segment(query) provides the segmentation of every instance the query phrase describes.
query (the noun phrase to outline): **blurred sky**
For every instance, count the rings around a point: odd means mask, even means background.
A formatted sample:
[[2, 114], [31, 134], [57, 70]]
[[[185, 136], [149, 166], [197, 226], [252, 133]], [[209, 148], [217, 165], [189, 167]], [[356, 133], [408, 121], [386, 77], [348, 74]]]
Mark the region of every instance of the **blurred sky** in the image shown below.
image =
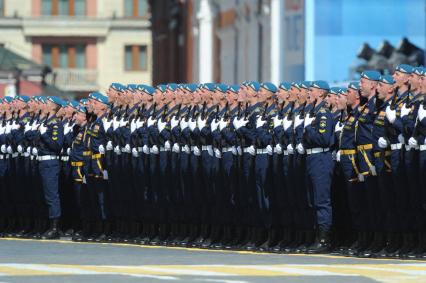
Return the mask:
[[313, 0], [315, 13], [315, 31], [312, 49], [315, 59], [311, 62], [305, 62], [307, 70], [313, 70], [309, 72], [313, 78], [306, 79], [325, 79], [331, 81], [344, 80], [348, 78], [348, 70], [356, 60], [356, 55], [363, 42], [367, 42], [374, 48], [378, 48], [382, 40], [387, 39], [394, 47], [402, 37], [406, 37], [412, 42], [421, 48], [425, 48], [426, 0]]

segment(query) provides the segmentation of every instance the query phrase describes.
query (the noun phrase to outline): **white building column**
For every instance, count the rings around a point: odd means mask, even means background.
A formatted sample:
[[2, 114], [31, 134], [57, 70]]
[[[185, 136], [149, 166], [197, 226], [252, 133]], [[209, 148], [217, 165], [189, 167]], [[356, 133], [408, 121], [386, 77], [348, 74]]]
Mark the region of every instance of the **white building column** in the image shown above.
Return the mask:
[[202, 83], [213, 82], [213, 21], [214, 15], [210, 1], [211, 0], [201, 0], [200, 7], [197, 17], [199, 24], [199, 31], [198, 35], [199, 45], [198, 43], [199, 51], [198, 69], [199, 71], [199, 82]]
[[271, 24], [271, 31], [270, 35], [271, 45], [270, 67], [271, 71], [271, 82], [278, 84], [283, 80], [284, 72], [284, 8], [284, 0], [271, 0], [270, 16]]

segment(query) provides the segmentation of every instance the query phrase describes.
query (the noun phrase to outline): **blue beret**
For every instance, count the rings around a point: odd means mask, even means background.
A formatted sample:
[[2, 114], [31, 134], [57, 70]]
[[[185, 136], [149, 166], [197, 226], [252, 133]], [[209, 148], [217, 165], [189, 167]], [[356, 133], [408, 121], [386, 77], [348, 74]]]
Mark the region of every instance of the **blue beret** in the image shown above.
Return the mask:
[[229, 88], [230, 91], [236, 93], [234, 94], [238, 94], [240, 87], [240, 85], [234, 84], [236, 85], [231, 85]]
[[40, 96], [39, 98], [39, 102], [40, 102], [44, 104], [48, 103], [47, 102], [47, 97], [45, 96]]
[[48, 96], [47, 100], [56, 104], [62, 107], [65, 105], [65, 102], [60, 98], [56, 96]]
[[13, 97], [7, 96], [5, 97], [4, 98], [4, 102], [9, 103], [10, 103], [15, 99]]
[[339, 94], [345, 94], [347, 92], [347, 88], [343, 87], [339, 89]]
[[245, 81], [240, 85], [245, 86], [246, 86], [246, 87], [250, 85], [251, 81]]
[[376, 81], [380, 81], [381, 74], [377, 71], [372, 70], [368, 70], [361, 73], [361, 77], [369, 80]]
[[88, 101], [88, 99], [84, 98], [80, 100], [80, 102], [82, 105], [86, 105]]
[[202, 83], [202, 88], [206, 89], [210, 91], [215, 91], [216, 85], [215, 83], [204, 83], [203, 85]]
[[72, 107], [73, 108], [78, 109], [76, 108], [80, 105], [79, 104], [77, 101], [73, 100], [72, 100], [68, 102], [68, 106]]
[[355, 90], [359, 90], [360, 88], [359, 82], [350, 82], [348, 86], [348, 88], [354, 89]]
[[157, 89], [161, 91], [161, 92], [165, 92], [167, 88], [167, 85], [159, 84], [161, 85], [157, 85], [156, 88]]
[[331, 95], [332, 94], [338, 95], [340, 90], [340, 88], [338, 87], [331, 87], [329, 91]]
[[395, 81], [391, 75], [382, 75], [380, 79], [381, 82], [392, 85], [396, 82]]
[[187, 84], [178, 84], [178, 88], [181, 89], [185, 89], [185, 85]]
[[291, 86], [291, 84], [289, 83], [284, 82], [280, 84], [279, 87], [279, 88], [287, 91], [290, 90]]
[[409, 74], [413, 73], [414, 69], [414, 67], [410, 65], [406, 64], [401, 64], [397, 66], [396, 67], [395, 71], [399, 71], [400, 72]]
[[265, 89], [274, 93], [278, 91], [277, 87], [272, 83], [270, 82], [265, 82], [261, 84], [261, 87]]
[[127, 90], [134, 92], [137, 90], [137, 84], [128, 84], [127, 86]]
[[309, 89], [311, 86], [312, 88], [312, 82], [308, 81], [304, 81], [300, 83], [299, 86], [300, 88]]
[[257, 82], [253, 81], [251, 82], [250, 82], [248, 86], [257, 92], [258, 91], [259, 91], [261, 85]]
[[171, 91], [176, 91], [176, 90], [178, 87], [179, 86], [175, 83], [170, 83], [169, 82], [168, 87]]
[[186, 84], [185, 87], [185, 89], [191, 92], [195, 92], [197, 90], [198, 86], [197, 84]]
[[137, 90], [142, 91], [143, 91], [143, 89], [147, 86], [143, 84], [138, 84], [136, 87]]
[[98, 92], [93, 92], [91, 93], [90, 93], [88, 97], [89, 97], [89, 98], [102, 103], [108, 105], [108, 97]]
[[293, 82], [291, 83], [292, 87], [294, 87], [300, 89], [300, 86], [298, 82]]
[[79, 106], [76, 108], [78, 112], [85, 113], [87, 113], [87, 111], [86, 107], [82, 106]]
[[30, 99], [28, 96], [22, 95], [20, 95], [15, 98], [23, 102], [27, 103]]
[[413, 73], [417, 74], [415, 75], [424, 76], [425, 74], [425, 68], [421, 66], [417, 67], [415, 67]]
[[226, 84], [216, 84], [216, 89], [221, 92], [225, 93], [229, 88]]
[[142, 89], [143, 92], [149, 95], [152, 95], [155, 91], [156, 89], [154, 87], [147, 85], [141, 85], [143, 86]]
[[327, 82], [320, 80], [316, 81], [312, 82], [312, 83], [311, 87], [320, 89], [328, 91], [330, 90], [329, 84]]
[[118, 91], [122, 92], [125, 88], [122, 84], [118, 83], [113, 83], [109, 86], [112, 88], [117, 91]]

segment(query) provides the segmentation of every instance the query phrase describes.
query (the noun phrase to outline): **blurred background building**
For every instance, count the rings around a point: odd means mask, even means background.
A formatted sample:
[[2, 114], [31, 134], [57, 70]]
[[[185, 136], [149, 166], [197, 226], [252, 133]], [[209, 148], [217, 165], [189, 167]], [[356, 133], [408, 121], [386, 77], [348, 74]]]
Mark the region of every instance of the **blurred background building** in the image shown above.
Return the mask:
[[246, 80], [270, 81], [274, 82], [321, 79], [336, 82], [357, 78], [362, 70], [370, 67], [388, 73], [397, 63], [424, 64], [424, 51], [426, 44], [426, 0], [148, 0], [0, 0], [0, 93], [14, 91], [23, 94], [35, 94], [46, 92], [83, 96], [94, 90], [105, 90], [111, 82], [155, 84], [173, 82], [211, 82], [240, 83]]
[[[4, 47], [17, 55], [32, 61], [36, 64], [50, 67], [43, 78], [43, 82], [57, 88], [61, 91], [71, 92], [79, 96], [84, 95], [93, 90], [105, 90], [112, 81], [119, 81], [124, 83], [137, 82], [151, 84], [152, 80], [152, 51], [150, 23], [150, 10], [147, 0], [0, 0], [0, 45]], [[31, 76], [20, 77], [21, 81], [32, 80]]]
[[[417, 65], [424, 63], [424, 50], [426, 43], [426, 0], [232, 0], [151, 0], [152, 12], [154, 56], [154, 83], [193, 81], [197, 82], [220, 81], [227, 83], [237, 83], [246, 80], [271, 81], [276, 83], [283, 81], [324, 79], [333, 82], [356, 78], [361, 70], [367, 67], [385, 71], [398, 63], [407, 62]], [[362, 51], [366, 44], [371, 48], [367, 57]], [[422, 54], [412, 55], [420, 50]], [[414, 56], [417, 60], [408, 60]]]

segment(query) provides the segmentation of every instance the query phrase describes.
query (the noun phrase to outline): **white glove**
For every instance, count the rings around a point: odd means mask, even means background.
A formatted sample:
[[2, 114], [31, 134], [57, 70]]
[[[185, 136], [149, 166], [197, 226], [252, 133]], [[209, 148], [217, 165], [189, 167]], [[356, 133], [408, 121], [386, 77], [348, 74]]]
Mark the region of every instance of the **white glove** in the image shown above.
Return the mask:
[[124, 148], [125, 149], [121, 151], [128, 153], [131, 153], [131, 148], [129, 144], [126, 144]]
[[188, 124], [191, 131], [195, 131], [194, 130], [197, 126], [197, 124], [195, 120], [193, 119], [189, 119], [189, 120]]
[[145, 144], [142, 148], [143, 153], [145, 154], [149, 154], [150, 152], [150, 150], [148, 146], [146, 145]]
[[418, 110], [418, 118], [421, 122], [426, 116], [426, 109], [424, 109], [423, 105], [420, 105], [419, 109]]
[[6, 134], [5, 133], [6, 129], [7, 128], [0, 125], [0, 135]]
[[32, 147], [27, 147], [26, 152], [27, 154], [31, 154], [32, 149], [30, 148]]
[[183, 119], [180, 121], [180, 125], [181, 131], [182, 131], [188, 127], [189, 125], [188, 121], [185, 121], [185, 119]]
[[233, 125], [236, 130], [237, 128], [238, 130], [239, 126], [240, 119], [239, 119], [236, 117], [235, 117], [232, 122]]
[[132, 156], [134, 157], [138, 157], [139, 153], [138, 155], [138, 151], [137, 148], [132, 148]]
[[109, 121], [107, 120], [109, 119], [103, 119], [103, 121], [102, 121], [105, 132], [107, 132], [110, 127], [112, 126], [113, 122], [113, 120]]
[[204, 128], [206, 125], [206, 121], [207, 123], [206, 119], [202, 119], [200, 115], [197, 120], [197, 126], [200, 130]]
[[238, 127], [237, 129], [247, 125], [248, 122], [250, 122], [246, 119], [240, 119], [242, 120], [238, 120]]
[[137, 129], [141, 128], [144, 124], [144, 121], [138, 118], [136, 121], [136, 129]]
[[210, 125], [211, 130], [213, 133], [216, 129], [217, 130], [220, 125], [220, 121], [216, 121], [216, 119], [213, 119]]
[[157, 125], [158, 131], [161, 133], [163, 131], [167, 124], [167, 122], [164, 122], [160, 119], [159, 118]]
[[297, 144], [296, 148], [298, 153], [300, 154], [304, 154], [305, 152], [305, 150], [303, 144], [299, 143], [300, 144]]
[[38, 156], [38, 149], [34, 147], [33, 149], [32, 147], [32, 155], [37, 156]]
[[378, 140], [378, 146], [383, 149], [387, 148], [389, 144], [388, 144], [387, 140], [382, 137], [381, 136]]
[[410, 137], [409, 141], [408, 142], [409, 145], [413, 147], [417, 147], [418, 146], [418, 142], [417, 141], [414, 137]]
[[12, 124], [11, 128], [12, 130], [16, 130], [20, 128], [20, 124], [16, 123], [16, 121], [13, 121]]
[[149, 127], [155, 124], [156, 120], [156, 118], [155, 120], [152, 116], [150, 117], [149, 118], [147, 122], [147, 126]]
[[336, 154], [336, 161], [339, 162], [340, 162], [341, 158], [341, 152], [339, 149]]
[[7, 152], [7, 146], [4, 144], [2, 144], [0, 148], [1, 152], [4, 154], [8, 153]]
[[158, 154], [159, 152], [158, 146], [157, 145], [153, 145], [150, 150], [150, 153], [154, 154]]
[[339, 121], [340, 122], [336, 123], [335, 127], [334, 131], [335, 129], [335, 132], [341, 132], [344, 126], [344, 124]]
[[398, 137], [398, 142], [402, 144], [405, 144], [405, 139], [403, 135], [401, 134], [399, 134]]
[[188, 145], [184, 145], [182, 148], [182, 151], [186, 153], [186, 154], [190, 154], [190, 149]]
[[106, 145], [106, 150], [112, 150], [113, 148], [113, 146], [112, 141], [108, 141]]
[[180, 122], [179, 119], [178, 120], [176, 116], [173, 116], [170, 122], [171, 124], [171, 129], [173, 129], [178, 126]]
[[164, 145], [165, 150], [169, 151], [171, 149], [171, 145], [170, 141], [166, 141]]
[[304, 123], [304, 128], [308, 127], [307, 126], [311, 125], [313, 121], [315, 118], [316, 117], [312, 117], [308, 114], [305, 118]]
[[233, 155], [236, 155], [234, 156], [238, 155], [238, 151], [236, 147], [234, 145], [232, 148], [232, 151], [231, 151]]
[[285, 131], [291, 127], [293, 123], [293, 120], [288, 120], [290, 119], [286, 118], [284, 119], [283, 120], [283, 127]]
[[17, 148], [18, 153], [23, 153], [23, 147], [20, 145], [18, 145]]
[[288, 154], [294, 154], [294, 149], [292, 144], [288, 144], [287, 146], [287, 150]]
[[256, 150], [252, 144], [251, 146], [247, 148], [247, 151], [250, 155], [255, 156], [256, 154]]
[[31, 131], [32, 127], [28, 122], [27, 124], [26, 122], [24, 132], [27, 133], [25, 132]]
[[241, 156], [243, 152], [241, 146], [237, 146], [236, 150], [238, 155], [240, 155]]
[[99, 145], [98, 149], [99, 153], [104, 154], [105, 153], [105, 149], [103, 145], [101, 145], [103, 144]]
[[118, 121], [116, 117], [115, 117], [112, 122], [113, 128], [113, 130], [119, 129], [117, 128], [120, 126], [120, 122]]
[[410, 113], [411, 109], [406, 107], [406, 104], [403, 104], [400, 110], [400, 116], [401, 118], [408, 115]]
[[137, 123], [135, 119], [133, 119], [130, 124], [130, 129], [132, 134], [137, 128]]
[[13, 150], [11, 146], [9, 145], [7, 148], [7, 153], [12, 154], [13, 152]]
[[278, 154], [282, 154], [283, 150], [281, 144], [276, 144], [275, 147], [274, 151]]
[[35, 122], [34, 122], [31, 127], [32, 132], [33, 131], [36, 131], [39, 126], [39, 124]]
[[214, 151], [212, 147], [210, 146], [208, 146], [207, 149], [208, 154], [211, 156], [215, 155], [214, 154]]
[[300, 115], [298, 115], [295, 117], [295, 121], [294, 128], [296, 128], [302, 124], [303, 124], [304, 120], [304, 119], [301, 118]]
[[64, 135], [66, 135], [71, 132], [74, 126], [73, 124], [67, 123], [66, 123], [64, 127]]
[[178, 153], [180, 152], [180, 147], [178, 143], [174, 143], [172, 149], [173, 152]]
[[118, 145], [114, 147], [114, 152], [117, 154], [121, 154], [121, 151], [119, 146]]
[[198, 146], [194, 146], [193, 151], [194, 155], [196, 156], [200, 156], [201, 154], [200, 150]]
[[282, 126], [283, 121], [284, 120], [280, 118], [279, 115], [275, 115], [277, 116], [274, 116], [273, 120], [274, 126], [274, 128], [281, 126]]
[[267, 145], [266, 150], [268, 155], [273, 155], [273, 149], [271, 145]]
[[219, 128], [221, 132], [224, 128], [226, 128], [228, 124], [227, 120], [226, 122], [223, 118], [219, 120]]
[[121, 127], [125, 127], [128, 123], [128, 120], [125, 120], [123, 117], [119, 122], [119, 126]]
[[396, 118], [396, 110], [393, 110], [389, 107], [391, 106], [387, 106], [385, 113], [386, 113], [386, 117], [391, 124], [393, 124], [395, 122]]
[[41, 124], [39, 128], [40, 134], [44, 135], [42, 134], [46, 133], [47, 129], [47, 127], [42, 124]]
[[266, 122], [266, 120], [263, 120], [261, 116], [259, 116], [256, 121], [256, 128], [258, 128], [263, 127], [263, 126]]
[[214, 151], [214, 156], [217, 158], [222, 158], [222, 154], [220, 150], [217, 148], [215, 148]]
[[67, 148], [67, 155], [70, 156], [71, 154], [71, 148]]

